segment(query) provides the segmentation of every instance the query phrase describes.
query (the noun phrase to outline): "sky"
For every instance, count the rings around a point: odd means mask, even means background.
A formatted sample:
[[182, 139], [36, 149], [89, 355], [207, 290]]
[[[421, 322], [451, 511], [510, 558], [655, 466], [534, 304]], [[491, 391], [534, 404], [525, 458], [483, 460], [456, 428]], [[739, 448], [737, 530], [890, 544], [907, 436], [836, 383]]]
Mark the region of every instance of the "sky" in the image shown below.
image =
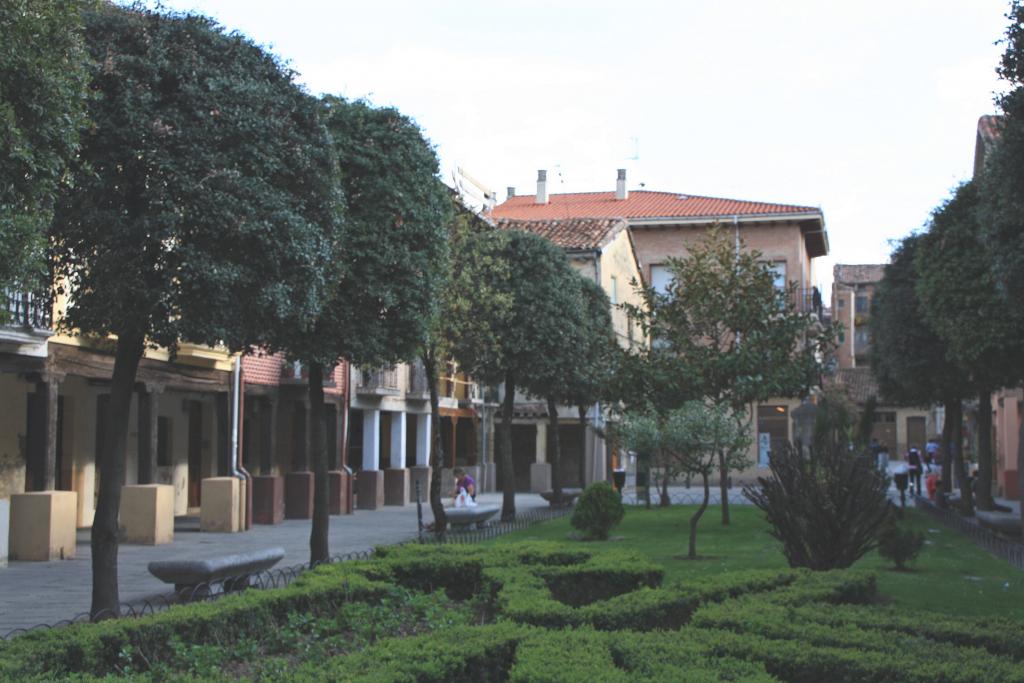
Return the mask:
[[534, 194], [537, 169], [547, 169], [549, 192], [609, 191], [615, 188], [616, 168], [627, 168], [629, 188], [816, 206], [824, 212], [832, 252], [816, 264], [820, 283], [827, 292], [833, 263], [885, 263], [895, 240], [921, 228], [953, 187], [971, 176], [977, 118], [996, 111], [992, 97], [1003, 88], [995, 73], [1008, 3], [1004, 0], [866, 0], [838, 3], [817, 0], [629, 2], [534, 0], [506, 2], [430, 0], [363, 2], [236, 0], [164, 0], [164, 7], [202, 12], [283, 57], [312, 94], [329, 93], [395, 107], [416, 120], [436, 149], [448, 184], [459, 167], [504, 198], [509, 185], [520, 194]]

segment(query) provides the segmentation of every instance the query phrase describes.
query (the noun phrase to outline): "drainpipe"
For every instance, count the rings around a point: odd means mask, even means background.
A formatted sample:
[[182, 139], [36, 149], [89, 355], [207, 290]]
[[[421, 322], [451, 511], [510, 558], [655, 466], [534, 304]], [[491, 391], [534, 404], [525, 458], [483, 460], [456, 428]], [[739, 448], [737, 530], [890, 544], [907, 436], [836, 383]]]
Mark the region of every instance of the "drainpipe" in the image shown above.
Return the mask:
[[246, 529], [251, 528], [252, 478], [242, 464], [242, 453], [240, 435], [242, 424], [242, 411], [244, 407], [242, 394], [243, 386], [241, 366], [241, 356], [236, 356], [232, 373], [232, 418], [231, 457], [232, 475], [240, 479], [244, 489], [244, 495], [240, 501], [241, 508], [240, 512], [241, 528]]
[[734, 215], [733, 218], [734, 233], [735, 239], [735, 255], [738, 261], [740, 253], [740, 236], [738, 219], [738, 215]]

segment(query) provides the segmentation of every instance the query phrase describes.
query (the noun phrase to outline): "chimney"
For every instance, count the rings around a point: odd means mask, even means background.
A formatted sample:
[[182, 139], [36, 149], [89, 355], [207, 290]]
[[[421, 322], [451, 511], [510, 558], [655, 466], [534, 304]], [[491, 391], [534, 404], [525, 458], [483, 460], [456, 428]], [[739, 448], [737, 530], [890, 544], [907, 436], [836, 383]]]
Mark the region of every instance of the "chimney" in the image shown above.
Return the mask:
[[548, 204], [548, 197], [546, 183], [546, 170], [538, 170], [537, 189], [535, 200], [535, 204]]
[[507, 199], [509, 200], [516, 196], [516, 192], [515, 187], [511, 186], [507, 186]]
[[628, 198], [628, 191], [626, 185], [626, 169], [617, 169], [617, 179], [615, 196], [616, 200], [624, 200]]

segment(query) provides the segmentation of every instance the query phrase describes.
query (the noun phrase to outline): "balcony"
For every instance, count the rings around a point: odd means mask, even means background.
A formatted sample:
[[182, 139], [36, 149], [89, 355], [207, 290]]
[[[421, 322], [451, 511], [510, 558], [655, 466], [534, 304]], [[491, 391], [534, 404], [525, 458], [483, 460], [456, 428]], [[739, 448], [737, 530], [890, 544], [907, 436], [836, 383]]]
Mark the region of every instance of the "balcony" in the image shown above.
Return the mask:
[[417, 361], [407, 366], [408, 370], [408, 387], [407, 398], [417, 400], [429, 400], [430, 396], [430, 390], [425, 369], [421, 361]]
[[23, 355], [46, 356], [46, 340], [53, 335], [52, 324], [52, 301], [49, 295], [21, 291], [4, 288], [3, 293], [3, 307], [0, 311], [0, 350], [12, 351]]
[[378, 396], [394, 396], [400, 393], [399, 373], [397, 367], [392, 365], [378, 368], [363, 368], [355, 370], [356, 378], [355, 385], [356, 393], [363, 395]]
[[823, 317], [823, 302], [820, 297], [820, 295], [816, 306], [814, 294], [816, 288], [796, 288], [793, 292], [793, 300], [794, 306], [797, 312], [811, 314], [820, 321]]

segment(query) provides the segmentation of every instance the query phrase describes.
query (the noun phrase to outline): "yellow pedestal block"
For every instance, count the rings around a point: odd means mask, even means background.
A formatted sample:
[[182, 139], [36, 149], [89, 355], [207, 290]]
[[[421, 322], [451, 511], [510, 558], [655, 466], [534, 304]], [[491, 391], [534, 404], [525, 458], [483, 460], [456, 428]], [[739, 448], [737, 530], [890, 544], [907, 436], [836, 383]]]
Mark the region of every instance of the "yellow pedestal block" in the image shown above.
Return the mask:
[[222, 532], [233, 533], [241, 530], [240, 507], [240, 497], [241, 493], [239, 480], [234, 477], [215, 477], [202, 480], [201, 489], [201, 502], [200, 527], [202, 532]]
[[70, 491], [44, 491], [11, 495], [10, 530], [10, 560], [44, 561], [75, 558], [76, 547], [77, 493]]
[[172, 485], [151, 484], [149, 485], [128, 485], [123, 487], [119, 518], [123, 541], [130, 544], [159, 545], [173, 542], [174, 530], [174, 490]]

